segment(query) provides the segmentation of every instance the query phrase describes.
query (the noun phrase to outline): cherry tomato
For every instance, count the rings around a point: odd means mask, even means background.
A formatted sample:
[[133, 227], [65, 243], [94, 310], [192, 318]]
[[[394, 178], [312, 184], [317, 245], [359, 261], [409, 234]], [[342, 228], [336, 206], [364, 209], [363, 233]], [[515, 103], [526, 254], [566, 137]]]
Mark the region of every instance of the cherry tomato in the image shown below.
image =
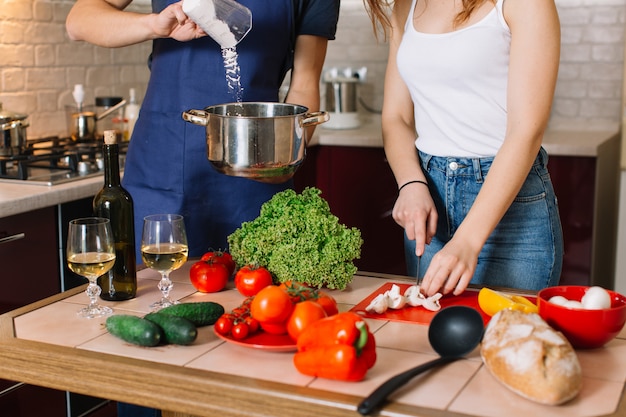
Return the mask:
[[295, 341], [297, 341], [298, 337], [308, 325], [327, 316], [327, 315], [323, 307], [315, 301], [309, 300], [307, 301], [303, 301], [296, 304], [290, 317], [287, 322], [287, 331], [290, 337]]
[[249, 333], [249, 329], [248, 325], [244, 322], [239, 322], [235, 324], [234, 324], [231, 330], [232, 337], [235, 339], [239, 340], [243, 339], [247, 337]]
[[214, 262], [210, 259], [207, 261], [199, 261], [193, 264], [190, 269], [190, 280], [192, 284], [198, 291], [208, 293], [217, 292], [225, 288], [228, 281], [229, 275], [227, 267], [223, 264]]
[[214, 326], [217, 333], [223, 335], [229, 335], [233, 326], [233, 322], [232, 318], [228, 315], [223, 315], [215, 322]]
[[221, 251], [211, 251], [207, 252], [201, 257], [201, 261], [207, 261], [211, 259], [216, 263], [220, 263], [227, 267], [229, 274], [229, 278], [234, 273], [236, 266], [234, 261], [232, 257], [228, 252]]
[[251, 316], [259, 321], [262, 328], [264, 323], [277, 323], [286, 322], [290, 315], [293, 309], [293, 304], [290, 296], [286, 291], [275, 285], [269, 285], [258, 292], [252, 301], [250, 308]]
[[256, 295], [263, 288], [273, 284], [273, 280], [269, 271], [263, 267], [252, 265], [246, 265], [237, 272], [235, 276], [235, 285], [238, 291], [243, 295], [248, 297]]
[[249, 329], [249, 334], [251, 334], [255, 333], [259, 330], [260, 326], [259, 322], [251, 316], [247, 316], [244, 320], [247, 325], [248, 325]]
[[321, 305], [328, 316], [334, 315], [338, 313], [338, 308], [336, 300], [331, 296], [319, 290], [317, 298], [312, 300]]

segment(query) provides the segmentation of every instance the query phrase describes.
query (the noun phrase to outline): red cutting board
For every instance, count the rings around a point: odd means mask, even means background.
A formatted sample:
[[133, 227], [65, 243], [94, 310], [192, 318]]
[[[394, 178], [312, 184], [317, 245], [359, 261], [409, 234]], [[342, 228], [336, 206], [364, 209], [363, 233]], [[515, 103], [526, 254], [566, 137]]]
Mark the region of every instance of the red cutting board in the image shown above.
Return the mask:
[[[354, 307], [350, 311], [355, 312], [366, 318], [405, 322], [417, 323], [425, 325], [429, 324], [436, 312], [430, 311], [420, 306], [415, 307], [407, 305], [401, 309], [389, 309], [383, 313], [368, 312], [364, 310], [376, 296], [390, 290], [394, 284], [400, 286], [400, 293], [404, 294], [407, 288], [414, 284], [389, 282], [384, 284]], [[472, 289], [468, 289], [459, 296], [449, 295], [445, 295], [439, 300], [442, 308], [455, 305], [469, 306], [477, 310], [481, 315], [485, 324], [489, 321], [490, 317], [481, 310], [478, 303], [478, 290]], [[529, 297], [531, 301], [535, 302], [534, 298]]]

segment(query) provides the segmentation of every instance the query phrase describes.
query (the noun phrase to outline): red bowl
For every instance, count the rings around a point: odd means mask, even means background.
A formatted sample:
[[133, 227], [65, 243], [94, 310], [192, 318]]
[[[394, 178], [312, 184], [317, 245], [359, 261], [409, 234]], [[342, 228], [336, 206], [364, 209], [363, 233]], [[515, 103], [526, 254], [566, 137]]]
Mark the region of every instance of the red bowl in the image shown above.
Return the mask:
[[537, 298], [538, 302], [539, 315], [553, 328], [563, 333], [570, 342], [574, 348], [584, 349], [599, 348], [614, 338], [622, 329], [626, 321], [626, 297], [611, 290], [607, 290], [611, 298], [611, 307], [607, 309], [593, 310], [569, 308], [549, 302], [551, 297], [559, 295], [569, 300], [580, 301], [589, 286], [557, 286], [546, 288], [540, 291]]

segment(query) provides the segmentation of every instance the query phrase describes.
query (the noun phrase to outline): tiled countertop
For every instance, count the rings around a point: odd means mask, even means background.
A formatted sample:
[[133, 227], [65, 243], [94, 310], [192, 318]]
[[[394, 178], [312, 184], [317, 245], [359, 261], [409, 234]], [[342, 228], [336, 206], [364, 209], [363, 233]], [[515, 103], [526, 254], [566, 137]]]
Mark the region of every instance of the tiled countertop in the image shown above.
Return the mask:
[[[224, 341], [215, 336], [211, 327], [200, 328], [197, 341], [190, 346], [167, 346], [144, 348], [130, 345], [108, 334], [103, 327], [104, 319], [87, 320], [77, 317], [75, 313], [86, 301], [86, 294], [75, 291], [0, 316], [0, 377], [150, 406], [192, 415], [225, 415], [304, 416], [356, 416], [356, 404], [390, 376], [437, 357], [427, 340], [427, 326], [375, 319], [367, 320], [376, 337], [378, 360], [363, 382], [341, 382], [309, 377], [298, 373], [292, 363], [292, 353], [268, 351], [235, 345]], [[389, 416], [450, 416], [525, 417], [532, 415], [547, 417], [581, 417], [626, 415], [626, 406], [622, 398], [626, 374], [626, 331], [602, 349], [577, 352], [583, 369], [584, 385], [578, 397], [562, 406], [544, 406], [522, 398], [499, 384], [483, 366], [477, 349], [464, 360], [450, 364], [417, 378], [394, 395], [381, 414]], [[240, 304], [244, 297], [231, 288], [214, 294], [198, 294], [188, 282], [189, 263], [171, 275], [175, 285], [172, 296], [183, 301], [215, 301], [223, 305], [227, 311]], [[118, 303], [102, 302], [113, 307], [116, 313], [142, 315], [148, 312], [148, 305], [160, 296], [157, 289], [158, 274], [150, 270], [141, 270], [137, 299]], [[387, 281], [381, 276], [357, 275], [346, 291], [330, 291], [344, 311], [357, 304]], [[401, 282], [404, 277], [384, 276]]]

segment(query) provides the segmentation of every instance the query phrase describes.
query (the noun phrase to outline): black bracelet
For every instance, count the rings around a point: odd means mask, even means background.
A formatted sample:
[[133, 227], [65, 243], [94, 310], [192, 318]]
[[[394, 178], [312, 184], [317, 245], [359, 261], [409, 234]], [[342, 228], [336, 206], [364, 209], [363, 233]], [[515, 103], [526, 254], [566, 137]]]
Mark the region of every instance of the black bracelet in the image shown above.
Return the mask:
[[413, 180], [407, 182], [398, 188], [398, 193], [406, 186], [410, 184], [417, 183], [419, 183], [427, 186], [428, 188], [428, 183], [424, 181], [420, 180]]

